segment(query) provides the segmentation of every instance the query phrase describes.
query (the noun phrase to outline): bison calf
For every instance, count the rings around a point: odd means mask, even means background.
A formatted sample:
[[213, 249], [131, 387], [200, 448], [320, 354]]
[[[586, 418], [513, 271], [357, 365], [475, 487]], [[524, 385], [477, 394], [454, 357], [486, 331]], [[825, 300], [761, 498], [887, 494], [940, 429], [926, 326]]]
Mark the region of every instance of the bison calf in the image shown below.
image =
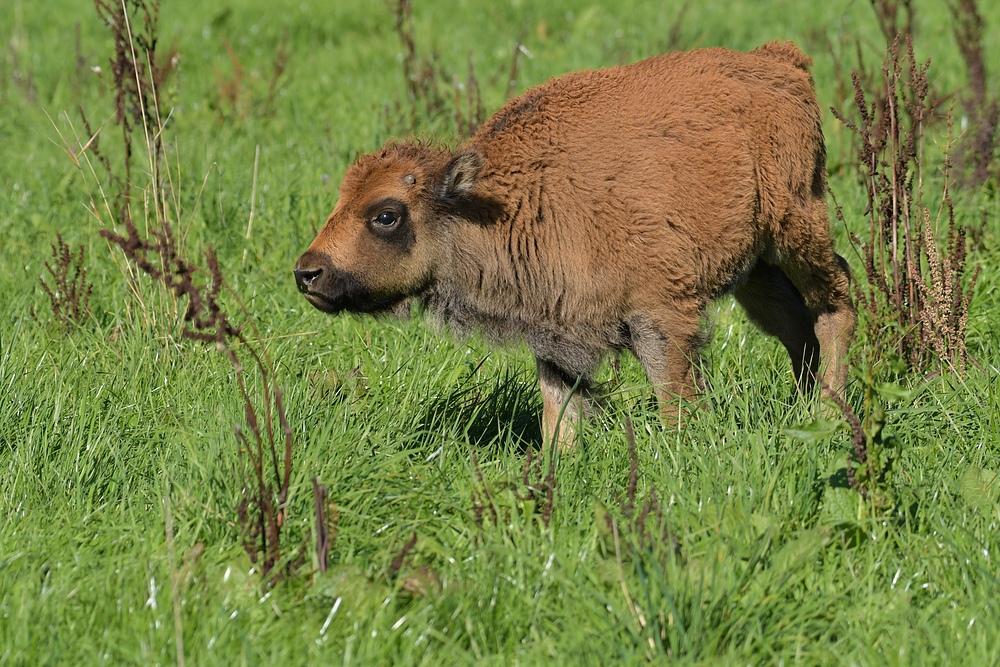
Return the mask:
[[857, 318], [850, 299], [846, 262], [834, 252], [827, 216], [825, 154], [820, 115], [806, 57], [792, 44], [769, 43], [748, 54], [719, 49], [667, 54], [627, 66], [569, 74], [540, 85], [506, 104], [463, 146], [455, 152], [413, 143], [393, 143], [358, 160], [346, 173], [337, 203], [321, 232], [294, 267], [298, 288], [315, 307], [328, 313], [387, 311], [416, 298], [456, 331], [478, 331], [495, 342], [523, 339], [536, 357], [544, 404], [543, 433], [551, 439], [565, 410], [560, 442], [572, 439], [571, 424], [588, 402], [591, 375], [607, 353], [628, 348], [641, 362], [668, 418], [697, 391], [691, 363], [697, 352], [701, 316], [710, 300], [731, 291], [755, 323], [780, 340], [790, 355], [799, 387], [806, 390], [817, 376], [836, 392], [847, 380], [845, 356]]

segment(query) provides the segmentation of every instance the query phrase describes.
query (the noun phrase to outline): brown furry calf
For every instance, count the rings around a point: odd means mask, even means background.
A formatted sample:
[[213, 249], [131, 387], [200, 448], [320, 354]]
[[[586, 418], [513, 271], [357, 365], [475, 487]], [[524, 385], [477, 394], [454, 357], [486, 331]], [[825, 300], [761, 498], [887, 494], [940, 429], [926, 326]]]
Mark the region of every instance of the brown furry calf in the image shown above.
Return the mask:
[[560, 442], [572, 440], [572, 424], [588, 400], [591, 374], [609, 352], [628, 348], [640, 359], [668, 418], [697, 391], [691, 363], [696, 354], [701, 316], [710, 300], [731, 291], [757, 324], [787, 347], [800, 388], [806, 389], [818, 375], [834, 390], [845, 385], [845, 355], [856, 325], [845, 261], [834, 252], [827, 218], [825, 156], [820, 116], [806, 57], [792, 44], [769, 43], [750, 53], [713, 49], [663, 55], [628, 66], [569, 74], [540, 85], [508, 103], [455, 153], [412, 143], [394, 143], [357, 161], [346, 173], [338, 201], [325, 226], [294, 268], [299, 289], [314, 306], [329, 313], [387, 311], [415, 297], [456, 331], [479, 331], [494, 342], [524, 339], [536, 357], [544, 404], [543, 433], [552, 438], [564, 409]]

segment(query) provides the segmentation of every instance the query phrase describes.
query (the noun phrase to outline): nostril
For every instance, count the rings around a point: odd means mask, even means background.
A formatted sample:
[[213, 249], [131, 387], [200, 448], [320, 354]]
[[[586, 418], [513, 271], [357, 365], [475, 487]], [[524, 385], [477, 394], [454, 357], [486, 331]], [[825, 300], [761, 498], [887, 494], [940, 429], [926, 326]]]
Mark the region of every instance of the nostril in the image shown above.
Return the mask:
[[311, 286], [322, 273], [322, 269], [296, 269], [293, 271], [299, 291], [307, 292]]

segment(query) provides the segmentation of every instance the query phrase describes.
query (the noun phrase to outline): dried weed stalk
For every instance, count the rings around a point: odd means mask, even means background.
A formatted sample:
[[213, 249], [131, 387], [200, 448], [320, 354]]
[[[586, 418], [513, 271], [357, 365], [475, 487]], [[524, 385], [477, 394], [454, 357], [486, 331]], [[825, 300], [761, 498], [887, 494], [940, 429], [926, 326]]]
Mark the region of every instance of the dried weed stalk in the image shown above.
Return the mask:
[[683, 32], [683, 27], [684, 21], [692, 3], [691, 0], [685, 0], [678, 11], [669, 29], [665, 51], [676, 51], [680, 50], [684, 47]]
[[[869, 67], [864, 56], [865, 50], [861, 38], [853, 32], [838, 31], [836, 45], [826, 30], [817, 29], [810, 33], [810, 38], [828, 51], [833, 61], [835, 77], [835, 107], [844, 108], [855, 95], [856, 90], [859, 86], [877, 109], [887, 105], [884, 77], [878, 69]], [[908, 43], [913, 40], [915, 15], [912, 0], [871, 0], [872, 9], [885, 41], [886, 50], [902, 38]], [[924, 93], [921, 123], [926, 127], [945, 118], [940, 111], [954, 93], [937, 91], [926, 81], [927, 89]], [[850, 151], [838, 151], [843, 155], [858, 151], [857, 134], [837, 133], [842, 141], [851, 140]], [[910, 86], [909, 69], [904, 68], [899, 71], [902, 85]], [[848, 62], [852, 53], [857, 67], [848, 75]], [[831, 169], [842, 169], [849, 165], [842, 163], [831, 165]]]
[[670, 531], [656, 489], [651, 487], [647, 498], [640, 508], [636, 506], [636, 500], [638, 484], [638, 460], [633, 425], [630, 418], [626, 417], [625, 424], [630, 459], [629, 482], [625, 497], [617, 499], [625, 521], [621, 524], [610, 514], [605, 514], [605, 520], [613, 534], [624, 536], [634, 547], [649, 553], [660, 553], [665, 557], [668, 552], [676, 553], [680, 544]]
[[[157, 37], [160, 0], [93, 0], [96, 10], [103, 23], [109, 27], [114, 43], [114, 56], [109, 60], [113, 79], [115, 122], [122, 130], [122, 144], [124, 151], [123, 173], [108, 172], [107, 176], [113, 179], [120, 197], [126, 197], [133, 181], [131, 171], [134, 138], [140, 129], [144, 130], [144, 142], [155, 157], [154, 164], [158, 164], [162, 145], [162, 133], [147, 131], [159, 125], [158, 94], [176, 65], [176, 59], [172, 58], [162, 62], [156, 60]], [[120, 211], [125, 211], [125, 202], [119, 199], [116, 203]]]
[[[9, 42], [10, 66], [10, 77], [21, 92], [27, 102], [33, 104], [37, 102], [37, 89], [26, 48], [28, 41], [20, 21], [16, 21], [17, 25]], [[5, 75], [3, 81], [4, 102], [6, 100], [6, 86], [8, 79]]]
[[[204, 251], [204, 268], [183, 256], [171, 218], [180, 218], [180, 210], [172, 210], [159, 175], [167, 173], [162, 147], [164, 126], [159, 112], [158, 90], [169, 70], [156, 64], [158, 0], [95, 0], [96, 10], [111, 32], [116, 50], [111, 69], [114, 74], [115, 121], [122, 130], [124, 163], [118, 170], [102, 149], [84, 116], [84, 124], [91, 138], [78, 154], [94, 168], [88, 154], [104, 169], [111, 195], [101, 188], [105, 208], [93, 207], [91, 212], [104, 224], [101, 236], [120, 248], [127, 260], [186, 305], [181, 333], [184, 338], [214, 344], [230, 361], [244, 407], [244, 426], [235, 427], [241, 454], [249, 459], [251, 474], [243, 483], [237, 511], [245, 549], [267, 582], [276, 580], [295, 566], [282, 560], [282, 529], [286, 520], [293, 462], [293, 439], [280, 390], [275, 381], [271, 361], [247, 336], [243, 326], [233, 321], [222, 300], [225, 293], [236, 303], [239, 317], [254, 327], [244, 306], [226, 284], [217, 258], [210, 246]], [[131, 162], [135, 146], [145, 149], [150, 183], [143, 188], [134, 182]], [[135, 224], [133, 206], [136, 201], [153, 204], [145, 209], [147, 233], [142, 233]], [[259, 386], [260, 398], [248, 386], [248, 370]]]
[[896, 501], [892, 489], [892, 470], [899, 453], [899, 442], [894, 436], [886, 434], [884, 429], [888, 421], [885, 408], [877, 396], [874, 378], [870, 372], [865, 381], [865, 407], [866, 417], [863, 421], [846, 401], [824, 384], [829, 397], [841, 411], [851, 433], [851, 451], [848, 455], [846, 474], [849, 486], [880, 509], [890, 510]]
[[[487, 112], [483, 105], [480, 84], [475, 71], [471, 52], [467, 57], [467, 74], [464, 78], [449, 70], [441, 61], [440, 55], [435, 52], [428, 56], [421, 54], [415, 34], [411, 0], [391, 0], [389, 4], [394, 18], [394, 28], [402, 49], [401, 59], [406, 93], [405, 110], [400, 102], [385, 109], [385, 115], [391, 133], [420, 133], [436, 127], [451, 126], [459, 138], [471, 137], [487, 119]], [[526, 30], [525, 25], [513, 45], [510, 61], [505, 71], [498, 72], [488, 78], [489, 83], [503, 81], [504, 99], [509, 99], [515, 94], [521, 56], [532, 57], [524, 45]], [[399, 127], [399, 116], [406, 116], [406, 126]]]
[[471, 492], [472, 507], [476, 524], [481, 527], [485, 525], [487, 515], [491, 518], [493, 525], [499, 525], [500, 518], [495, 497], [486, 483], [478, 462], [478, 457], [473, 449], [471, 456], [476, 479], [476, 484]]
[[555, 459], [554, 450], [550, 456], [547, 471], [543, 474], [541, 458], [534, 459], [533, 450], [529, 448], [524, 462], [520, 484], [510, 483], [510, 487], [516, 497], [520, 500], [533, 502], [539, 510], [540, 517], [545, 527], [549, 527], [554, 506], [556, 482], [555, 471]]
[[[870, 0], [881, 30], [886, 40], [887, 44], [893, 42], [900, 33], [913, 37], [914, 11], [912, 0]], [[905, 13], [904, 23], [900, 26], [900, 8]]]
[[327, 571], [329, 560], [329, 552], [336, 538], [339, 521], [339, 512], [337, 506], [330, 500], [327, 486], [319, 483], [318, 478], [313, 476], [313, 489], [315, 512], [316, 534], [316, 550], [318, 569], [322, 573]]
[[230, 61], [230, 73], [226, 74], [216, 67], [217, 98], [212, 105], [220, 122], [236, 120], [243, 121], [256, 111], [266, 117], [272, 115], [276, 110], [277, 97], [284, 82], [290, 56], [286, 35], [281, 40], [274, 52], [268, 74], [263, 76], [253, 71], [248, 75], [240, 58], [231, 42], [223, 36], [222, 41]]
[[[72, 252], [69, 245], [64, 242], [60, 234], [56, 235], [56, 243], [51, 245], [52, 253], [52, 262], [46, 261], [44, 265], [52, 279], [50, 285], [43, 276], [39, 276], [39, 282], [49, 299], [54, 321], [64, 328], [70, 328], [83, 323], [90, 313], [89, 302], [93, 286], [88, 282], [84, 262], [84, 247], [80, 245], [76, 254]], [[32, 317], [38, 321], [34, 308], [30, 308]]]
[[852, 74], [858, 120], [854, 121], [834, 109], [832, 113], [858, 136], [861, 174], [868, 201], [869, 234], [867, 240], [854, 239], [862, 248], [867, 286], [856, 288], [856, 299], [873, 327], [872, 338], [881, 351], [903, 359], [912, 370], [925, 370], [936, 358], [964, 373], [968, 359], [965, 341], [968, 308], [978, 270], [974, 270], [968, 286], [963, 288], [966, 266], [965, 230], [956, 223], [950, 192], [950, 162], [946, 155], [941, 206], [936, 226], [946, 225], [946, 246], [942, 248], [930, 223], [930, 211], [923, 203], [923, 132], [928, 113], [928, 63], [917, 65], [910, 37], [899, 34], [888, 49], [882, 68], [883, 91], [870, 103], [857, 74]]
[[449, 73], [442, 64], [437, 54], [427, 57], [418, 53], [412, 16], [412, 6], [410, 0], [397, 0], [393, 7], [394, 27], [403, 49], [403, 71], [405, 82], [411, 132], [417, 132], [422, 119], [445, 119], [451, 114], [459, 136], [471, 136], [485, 119], [478, 81], [475, 75], [470, 54], [468, 61], [468, 75], [463, 83], [457, 75]]
[[956, 157], [963, 179], [968, 185], [980, 186], [992, 179], [1000, 179], [997, 161], [1000, 155], [1000, 102], [987, 91], [988, 74], [984, 55], [983, 40], [986, 27], [974, 0], [954, 0], [947, 3], [953, 20], [953, 32], [968, 73], [968, 86], [961, 98], [968, 124], [964, 139], [959, 145]]
[[[549, 528], [555, 503], [556, 475], [556, 454], [554, 448], [550, 453], [548, 465], [544, 472], [541, 458], [535, 458], [533, 451], [529, 448], [526, 455], [520, 481], [508, 483], [511, 495], [515, 501], [530, 503], [540, 523], [545, 529]], [[476, 522], [481, 528], [485, 523], [485, 519], [488, 515], [494, 525], [505, 525], [511, 522], [511, 507], [500, 507], [500, 503], [485, 481], [474, 450], [471, 455], [477, 483], [472, 492], [472, 507]]]
[[[816, 45], [816, 49], [825, 49], [831, 57], [834, 74], [834, 108], [843, 108], [853, 101], [856, 87], [860, 86], [870, 96], [877, 100], [882, 93], [879, 73], [873, 70], [866, 62], [861, 40], [857, 35], [842, 30], [837, 32], [836, 44], [825, 28], [810, 32], [809, 37]], [[851, 167], [850, 155], [858, 151], [858, 134], [850, 132], [838, 132], [834, 135], [839, 143], [839, 150], [832, 152], [831, 156], [840, 156], [840, 162], [827, 164], [831, 173], [840, 172]], [[852, 53], [857, 64], [852, 71], [850, 63]], [[828, 146], [832, 137], [827, 136]]]

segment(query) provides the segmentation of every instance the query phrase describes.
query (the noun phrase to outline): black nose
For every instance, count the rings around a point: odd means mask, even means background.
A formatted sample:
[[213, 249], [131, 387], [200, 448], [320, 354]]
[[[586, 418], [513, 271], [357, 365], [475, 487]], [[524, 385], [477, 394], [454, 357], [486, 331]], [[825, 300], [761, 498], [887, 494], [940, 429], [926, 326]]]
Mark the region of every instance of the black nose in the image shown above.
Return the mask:
[[316, 268], [318, 269], [295, 269], [293, 272], [296, 279], [297, 286], [300, 292], [307, 293], [313, 284], [322, 274], [324, 270]]

